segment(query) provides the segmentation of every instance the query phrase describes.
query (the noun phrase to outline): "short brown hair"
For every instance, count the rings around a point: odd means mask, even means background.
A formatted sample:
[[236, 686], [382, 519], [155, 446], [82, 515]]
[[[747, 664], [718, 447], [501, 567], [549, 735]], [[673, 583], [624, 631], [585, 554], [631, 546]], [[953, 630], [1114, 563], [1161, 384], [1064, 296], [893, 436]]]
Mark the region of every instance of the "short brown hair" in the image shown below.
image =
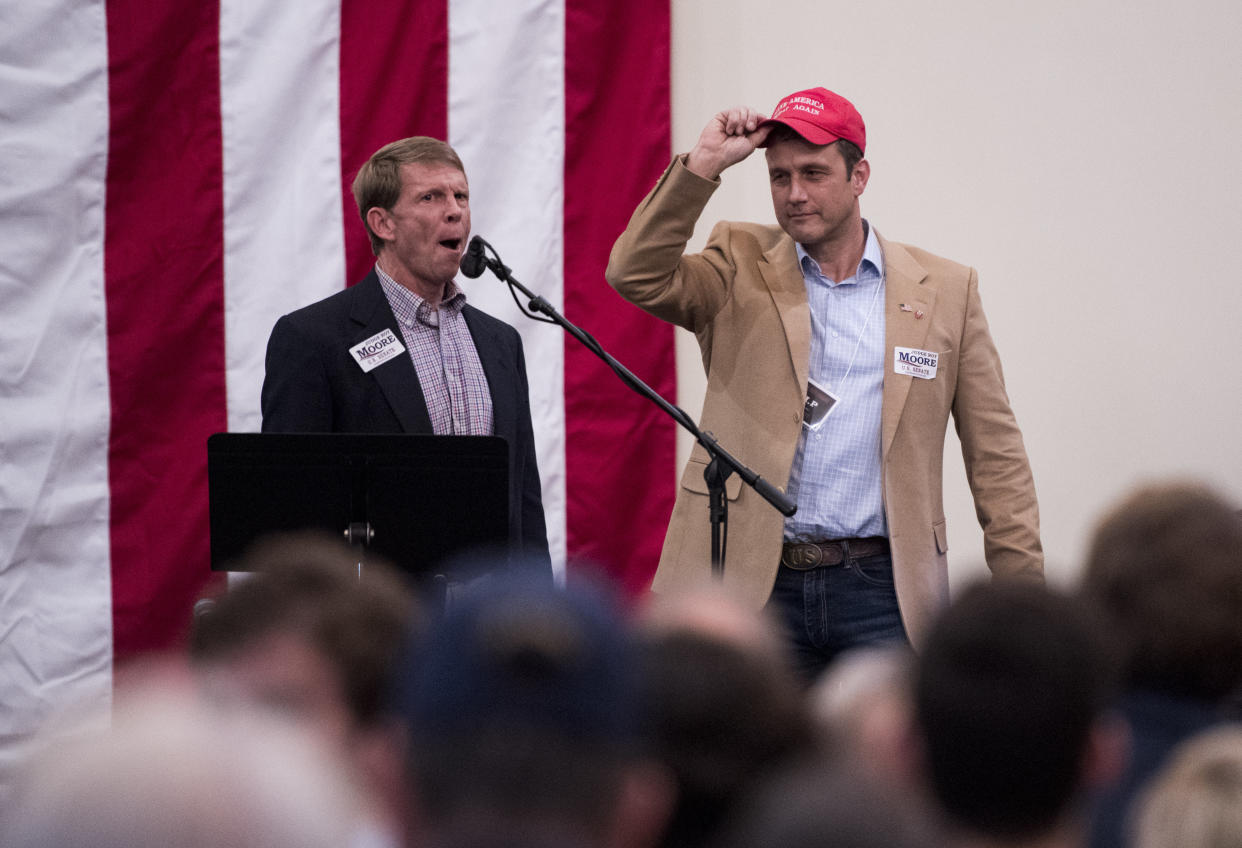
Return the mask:
[[1242, 683], [1242, 519], [1235, 505], [1201, 483], [1171, 482], [1140, 488], [1104, 515], [1095, 532], [1083, 573], [1083, 590], [1107, 612], [1125, 645], [1127, 683], [1167, 693], [1212, 700], [1224, 697]]
[[[826, 145], [812, 145], [819, 147], [829, 147], [836, 146], [844, 161], [847, 179], [851, 178], [855, 167], [864, 157], [862, 150], [855, 144], [845, 139], [841, 138]], [[794, 139], [799, 140], [807, 144], [812, 144], [791, 127], [783, 124], [779, 124], [774, 127], [766, 138], [765, 145], [770, 146], [776, 142]]]
[[402, 165], [413, 163], [435, 163], [449, 165], [465, 174], [464, 166], [454, 149], [444, 141], [426, 136], [414, 136], [389, 143], [375, 152], [359, 170], [352, 184], [352, 191], [374, 254], [378, 255], [383, 246], [383, 241], [372, 230], [367, 220], [367, 212], [372, 208], [391, 209], [399, 198], [402, 187], [400, 169]]
[[1090, 743], [1091, 733], [1114, 696], [1114, 674], [1108, 637], [1088, 601], [1032, 582], [1011, 580], [970, 585], [936, 620], [917, 660], [914, 686], [915, 718], [923, 740], [929, 787], [939, 806], [958, 824], [993, 837], [1026, 838], [1048, 833], [1075, 802], [1084, 754]]

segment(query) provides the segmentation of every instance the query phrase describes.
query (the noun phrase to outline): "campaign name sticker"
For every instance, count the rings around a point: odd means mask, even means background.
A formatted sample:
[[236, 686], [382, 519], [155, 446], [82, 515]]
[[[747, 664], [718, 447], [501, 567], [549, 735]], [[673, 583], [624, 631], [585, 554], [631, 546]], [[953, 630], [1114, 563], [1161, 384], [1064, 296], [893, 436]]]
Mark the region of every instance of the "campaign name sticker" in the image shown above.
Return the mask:
[[350, 352], [364, 372], [369, 372], [376, 367], [401, 353], [406, 349], [390, 329], [386, 329], [381, 332], [369, 338], [350, 348]]
[[894, 347], [894, 373], [922, 379], [933, 379], [936, 375], [938, 364], [938, 353], [916, 349], [900, 347]]

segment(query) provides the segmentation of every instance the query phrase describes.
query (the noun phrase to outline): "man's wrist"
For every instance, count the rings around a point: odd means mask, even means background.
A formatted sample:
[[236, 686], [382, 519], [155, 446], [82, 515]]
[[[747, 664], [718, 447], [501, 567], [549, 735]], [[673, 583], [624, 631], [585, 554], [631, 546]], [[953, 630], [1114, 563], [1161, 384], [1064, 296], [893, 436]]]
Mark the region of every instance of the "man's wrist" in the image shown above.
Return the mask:
[[718, 181], [726, 166], [716, 158], [695, 148], [686, 155], [684, 162], [687, 169], [698, 176], [711, 181]]

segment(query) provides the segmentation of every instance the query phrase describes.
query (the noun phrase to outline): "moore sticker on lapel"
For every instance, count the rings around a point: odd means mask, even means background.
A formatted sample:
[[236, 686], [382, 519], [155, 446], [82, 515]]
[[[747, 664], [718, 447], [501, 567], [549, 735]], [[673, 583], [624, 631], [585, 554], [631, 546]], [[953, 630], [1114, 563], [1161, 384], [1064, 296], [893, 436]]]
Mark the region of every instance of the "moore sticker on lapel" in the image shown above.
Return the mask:
[[833, 395], [830, 390], [810, 380], [808, 384], [807, 396], [805, 401], [803, 425], [814, 432], [821, 428], [828, 415], [835, 406], [838, 400], [837, 396]]
[[405, 348], [390, 329], [385, 329], [349, 349], [351, 354], [359, 364], [364, 372], [368, 372], [383, 363], [403, 352]]
[[894, 373], [911, 376], [922, 379], [934, 379], [937, 372], [939, 353], [903, 347], [894, 347]]

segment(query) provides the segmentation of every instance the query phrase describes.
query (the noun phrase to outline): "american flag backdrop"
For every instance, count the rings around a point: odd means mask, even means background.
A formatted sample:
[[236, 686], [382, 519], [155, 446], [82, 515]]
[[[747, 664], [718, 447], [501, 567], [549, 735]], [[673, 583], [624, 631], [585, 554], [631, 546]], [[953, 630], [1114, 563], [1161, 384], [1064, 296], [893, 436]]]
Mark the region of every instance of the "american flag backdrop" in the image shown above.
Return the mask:
[[[676, 392], [672, 331], [619, 300], [602, 279], [609, 246], [669, 158], [669, 0], [58, 0], [6, 3], [0, 11], [0, 652], [0, 779], [31, 732], [66, 703], [109, 700], [115, 668], [130, 658], [178, 644], [193, 605], [210, 584], [205, 440], [211, 432], [258, 430], [264, 347], [275, 318], [361, 278], [373, 261], [348, 188], [357, 167], [383, 143], [417, 133], [448, 139], [461, 154], [470, 180], [474, 230], [495, 245], [521, 281], [547, 298], [667, 398]], [[557, 328], [522, 318], [501, 284], [489, 276], [464, 283], [469, 301], [518, 327], [524, 337], [553, 562], [604, 569], [631, 593], [646, 587], [654, 568], [673, 496], [674, 427], [622, 384], [596, 358]]]

